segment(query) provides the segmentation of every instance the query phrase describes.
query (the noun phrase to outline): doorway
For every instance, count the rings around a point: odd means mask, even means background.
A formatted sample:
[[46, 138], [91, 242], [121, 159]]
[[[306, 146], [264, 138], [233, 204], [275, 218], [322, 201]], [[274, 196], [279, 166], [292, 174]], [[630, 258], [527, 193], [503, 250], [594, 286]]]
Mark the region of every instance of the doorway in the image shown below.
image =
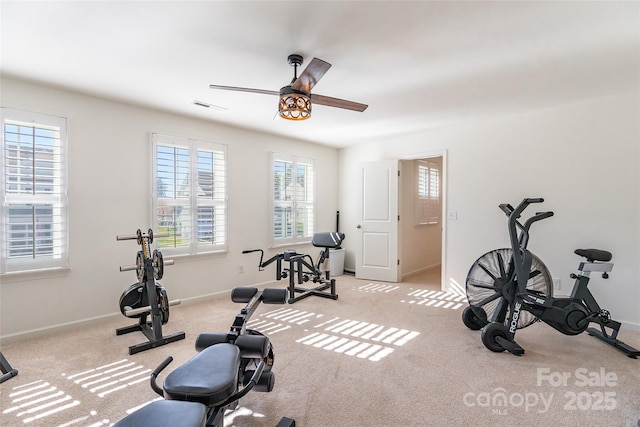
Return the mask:
[[444, 232], [444, 169], [445, 164], [443, 153], [434, 155], [400, 160], [399, 168], [400, 172], [399, 187], [399, 242], [400, 276], [403, 281], [410, 276], [412, 281], [419, 280], [429, 284], [438, 284], [442, 290], [444, 246], [443, 236]]

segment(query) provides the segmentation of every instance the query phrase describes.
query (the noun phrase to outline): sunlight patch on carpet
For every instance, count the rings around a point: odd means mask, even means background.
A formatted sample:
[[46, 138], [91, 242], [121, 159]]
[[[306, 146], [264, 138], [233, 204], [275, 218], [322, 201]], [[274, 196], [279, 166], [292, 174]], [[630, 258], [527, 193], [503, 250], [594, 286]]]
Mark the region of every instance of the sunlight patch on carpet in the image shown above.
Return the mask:
[[370, 284], [360, 286], [354, 289], [358, 291], [364, 292], [379, 293], [390, 293], [400, 288], [397, 286], [387, 284], [369, 283]]
[[131, 362], [127, 359], [123, 359], [112, 363], [69, 375], [63, 374], [67, 379], [97, 395], [101, 398], [118, 391], [139, 383], [148, 381], [152, 369], [146, 369], [141, 365]]
[[396, 348], [402, 346], [420, 334], [419, 332], [385, 326], [354, 320], [335, 318], [331, 321], [323, 323], [315, 327], [325, 326], [324, 331], [329, 333], [314, 332], [296, 341], [296, 342], [330, 351], [373, 361], [378, 361], [394, 352]]
[[48, 416], [55, 414], [79, 405], [80, 401], [74, 399], [68, 394], [47, 382], [41, 380], [19, 386], [13, 388], [9, 395], [11, 399], [11, 406], [2, 412], [3, 416], [12, 414], [25, 424], [44, 419]]
[[[372, 323], [336, 317], [327, 319], [322, 314], [289, 308], [280, 308], [260, 315], [258, 319], [248, 322], [248, 326], [261, 332], [269, 335], [292, 328], [292, 332], [303, 325], [303, 332], [308, 334], [295, 342], [330, 351], [373, 361], [378, 361], [392, 353], [399, 347], [418, 336], [419, 332], [393, 327], [387, 327]], [[313, 329], [327, 332], [308, 332]]]
[[401, 303], [405, 303], [429, 307], [446, 308], [456, 310], [462, 307], [466, 304], [466, 296], [457, 294], [455, 293], [431, 290], [417, 289], [408, 294], [409, 299], [405, 300], [401, 300]]

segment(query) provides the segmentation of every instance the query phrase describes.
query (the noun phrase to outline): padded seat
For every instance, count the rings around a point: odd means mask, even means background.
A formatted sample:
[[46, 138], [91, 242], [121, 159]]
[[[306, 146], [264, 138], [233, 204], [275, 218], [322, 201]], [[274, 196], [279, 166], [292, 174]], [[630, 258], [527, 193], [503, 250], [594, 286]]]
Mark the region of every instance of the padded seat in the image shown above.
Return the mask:
[[590, 262], [596, 261], [607, 262], [612, 259], [612, 254], [607, 251], [596, 249], [577, 249], [573, 252], [580, 256], [584, 257]]
[[341, 244], [345, 237], [345, 233], [329, 232], [321, 232], [313, 234], [312, 245], [316, 247], [333, 248], [339, 248]]
[[180, 400], [203, 403], [207, 406], [216, 406], [234, 393], [237, 389], [240, 360], [240, 352], [237, 346], [229, 343], [219, 343], [206, 348], [191, 359], [173, 371], [164, 380], [164, 394], [166, 399], [175, 400]]
[[179, 427], [204, 427], [206, 423], [206, 407], [200, 403], [181, 401], [159, 400], [151, 403], [143, 407], [132, 413], [115, 424], [114, 427], [164, 426]]

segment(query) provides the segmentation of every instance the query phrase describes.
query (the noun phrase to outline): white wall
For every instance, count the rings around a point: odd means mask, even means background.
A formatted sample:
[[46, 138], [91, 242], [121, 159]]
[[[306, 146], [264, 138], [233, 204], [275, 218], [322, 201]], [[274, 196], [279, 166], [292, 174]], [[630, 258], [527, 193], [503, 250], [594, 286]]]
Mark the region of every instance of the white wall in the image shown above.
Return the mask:
[[[447, 211], [457, 211], [457, 221], [446, 220], [445, 235], [446, 260], [443, 267], [447, 286], [464, 286], [469, 267], [484, 252], [508, 245], [506, 217], [497, 207], [499, 203], [518, 204], [524, 197], [545, 197], [545, 203], [531, 208], [531, 212], [553, 209], [555, 216], [533, 225], [530, 249], [544, 260], [554, 278], [560, 278], [562, 289], [557, 294], [569, 294], [572, 284], [568, 276], [578, 265], [579, 257], [573, 254], [573, 249], [594, 247], [612, 251], [615, 264], [610, 280], [604, 281], [594, 274], [590, 288], [602, 307], [610, 310], [614, 318], [640, 326], [640, 120], [640, 104], [637, 91], [594, 100], [498, 119], [472, 123], [378, 141], [340, 150], [339, 156], [341, 228], [348, 234], [357, 224], [357, 207], [353, 198], [358, 182], [356, 165], [362, 161], [408, 158], [412, 155], [439, 150], [447, 150]], [[354, 268], [354, 239], [346, 239], [343, 245], [346, 251], [346, 268]]]
[[[275, 279], [275, 270], [257, 271], [258, 254], [241, 255], [243, 249], [260, 248], [267, 249], [270, 244], [269, 180], [271, 151], [315, 158], [317, 174], [317, 231], [334, 230], [337, 207], [337, 150], [308, 143], [239, 129], [65, 91], [5, 77], [1, 81], [1, 106], [66, 117], [68, 121], [69, 165], [70, 271], [54, 274], [2, 277], [0, 297], [0, 337], [8, 338], [25, 333], [112, 314], [119, 313], [118, 301], [123, 289], [136, 282], [134, 272], [119, 273], [118, 266], [134, 264], [138, 247], [134, 241], [115, 241], [116, 234], [132, 234], [139, 228], [145, 230], [151, 226], [150, 132], [190, 137], [228, 144], [228, 185], [229, 253], [177, 259], [175, 265], [166, 267], [162, 284], [166, 287], [170, 299], [188, 299], [226, 291], [236, 286], [267, 282]], [[316, 256], [317, 249], [309, 245], [295, 248]], [[244, 265], [244, 274], [238, 274], [238, 265]], [[134, 323], [122, 317], [123, 326]]]

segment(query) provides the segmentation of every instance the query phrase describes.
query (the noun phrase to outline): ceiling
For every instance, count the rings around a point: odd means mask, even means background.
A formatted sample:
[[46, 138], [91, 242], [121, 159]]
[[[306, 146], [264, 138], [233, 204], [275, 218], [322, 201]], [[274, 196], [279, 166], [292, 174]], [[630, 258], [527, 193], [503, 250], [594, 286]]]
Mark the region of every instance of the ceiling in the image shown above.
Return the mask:
[[[181, 1], [165, 2], [103, 1], [0, 1], [1, 26], [0, 72], [7, 75], [38, 81], [68, 89], [245, 128], [340, 147], [396, 135], [535, 110], [640, 88], [640, 2], [452, 1], [374, 2], [304, 1]], [[275, 118], [278, 96], [209, 89], [210, 84], [278, 90], [290, 82], [294, 72], [286, 57], [293, 52], [305, 56], [303, 67], [315, 56], [333, 65], [311, 92], [370, 105], [364, 113], [315, 105], [310, 120], [295, 122]], [[227, 109], [205, 108], [192, 104], [197, 100]]]

